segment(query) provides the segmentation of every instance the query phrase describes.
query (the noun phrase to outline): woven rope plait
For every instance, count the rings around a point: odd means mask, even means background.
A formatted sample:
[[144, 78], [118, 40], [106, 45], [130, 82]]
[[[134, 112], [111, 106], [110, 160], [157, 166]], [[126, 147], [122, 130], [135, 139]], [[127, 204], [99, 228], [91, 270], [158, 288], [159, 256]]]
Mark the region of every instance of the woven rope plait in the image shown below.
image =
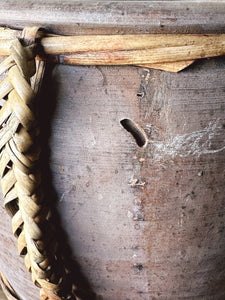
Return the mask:
[[[0, 99], [4, 99], [5, 102], [0, 111], [0, 169], [2, 190], [5, 198], [5, 206], [12, 219], [13, 234], [18, 238], [18, 247], [20, 255], [24, 256], [27, 269], [31, 271], [32, 275], [32, 279], [37, 286], [41, 287], [41, 299], [45, 300], [68, 299], [75, 299], [75, 297], [66, 292], [69, 287], [65, 288], [66, 282], [66, 271], [63, 265], [63, 261], [58, 252], [58, 245], [55, 240], [55, 236], [49, 222], [49, 211], [45, 203], [45, 199], [42, 190], [39, 163], [40, 148], [38, 141], [39, 132], [34, 111], [35, 103], [35, 93], [40, 83], [43, 73], [44, 64], [40, 63], [39, 67], [36, 70], [35, 55], [35, 38], [39, 28], [33, 27], [24, 29], [22, 43], [18, 40], [14, 41], [11, 48], [11, 55], [4, 61], [0, 65], [0, 73], [4, 72], [8, 70], [8, 76], [0, 84]], [[30, 83], [32, 78], [33, 85]]]

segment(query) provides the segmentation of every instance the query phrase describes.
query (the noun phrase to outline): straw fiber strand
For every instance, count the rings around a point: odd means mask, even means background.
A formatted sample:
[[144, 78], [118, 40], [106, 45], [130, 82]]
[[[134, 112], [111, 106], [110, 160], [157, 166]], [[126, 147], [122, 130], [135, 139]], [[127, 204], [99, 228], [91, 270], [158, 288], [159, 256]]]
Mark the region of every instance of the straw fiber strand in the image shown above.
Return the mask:
[[49, 220], [50, 213], [45, 204], [42, 188], [39, 164], [40, 147], [38, 142], [39, 131], [34, 110], [34, 100], [42, 79], [44, 71], [44, 62], [35, 62], [35, 39], [38, 29], [36, 26], [31, 28], [25, 28], [22, 35], [22, 43], [17, 39], [14, 40], [10, 49], [10, 55], [0, 66], [1, 72], [8, 71], [8, 77], [3, 80], [0, 84], [0, 94], [3, 104], [0, 111], [0, 165], [1, 185], [5, 200], [5, 206], [12, 219], [12, 226], [14, 235], [18, 238], [18, 248], [20, 255], [24, 257], [27, 269], [32, 272], [32, 279], [37, 286], [41, 287], [41, 300], [72, 299], [70, 295], [66, 295], [61, 292], [66, 292], [65, 285], [66, 271], [61, 257], [58, 252], [58, 245], [54, 238], [54, 233]]
[[0, 285], [5, 295], [8, 300], [22, 300], [17, 294], [7, 279], [4, 274], [0, 271]]

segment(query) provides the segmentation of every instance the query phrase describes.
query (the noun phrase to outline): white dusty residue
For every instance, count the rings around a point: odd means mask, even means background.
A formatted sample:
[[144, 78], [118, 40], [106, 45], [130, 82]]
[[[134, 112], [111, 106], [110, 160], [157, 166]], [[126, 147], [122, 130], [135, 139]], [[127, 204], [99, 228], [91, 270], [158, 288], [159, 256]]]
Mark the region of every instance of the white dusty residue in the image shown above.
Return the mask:
[[149, 142], [151, 149], [152, 154], [153, 152], [154, 159], [159, 160], [167, 158], [174, 158], [177, 156], [182, 157], [186, 157], [191, 155], [200, 157], [200, 155], [217, 153], [225, 149], [225, 140], [223, 145], [216, 149], [213, 148], [212, 144], [216, 139], [217, 136], [222, 136], [222, 131], [221, 125], [218, 125], [218, 122], [212, 123], [212, 121], [209, 125], [201, 130], [185, 134], [180, 134], [163, 141], [155, 141], [150, 139]]

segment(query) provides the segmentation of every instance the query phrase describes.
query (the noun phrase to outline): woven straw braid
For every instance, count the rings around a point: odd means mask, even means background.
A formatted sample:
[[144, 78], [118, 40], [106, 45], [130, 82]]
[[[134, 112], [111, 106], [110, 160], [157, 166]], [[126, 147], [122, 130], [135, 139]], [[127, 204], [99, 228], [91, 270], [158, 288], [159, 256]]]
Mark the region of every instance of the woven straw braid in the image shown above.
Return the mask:
[[0, 112], [0, 165], [1, 185], [5, 200], [5, 206], [12, 219], [12, 226], [14, 235], [18, 238], [18, 248], [20, 255], [24, 256], [27, 269], [32, 272], [32, 279], [35, 284], [41, 288], [40, 294], [42, 300], [76, 299], [74, 296], [67, 293], [66, 282], [67, 271], [59, 254], [58, 245], [55, 239], [55, 235], [49, 220], [50, 216], [49, 210], [45, 204], [45, 200], [42, 189], [39, 163], [40, 148], [39, 143], [39, 130], [37, 124], [35, 113], [35, 95], [40, 85], [44, 70], [44, 62], [39, 62], [36, 69], [35, 54], [36, 45], [35, 38], [38, 28], [33, 27], [24, 29], [22, 43], [18, 39], [13, 42], [10, 51], [11, 55], [0, 64], [0, 73], [8, 71], [8, 75], [0, 84], [0, 99], [4, 99]]

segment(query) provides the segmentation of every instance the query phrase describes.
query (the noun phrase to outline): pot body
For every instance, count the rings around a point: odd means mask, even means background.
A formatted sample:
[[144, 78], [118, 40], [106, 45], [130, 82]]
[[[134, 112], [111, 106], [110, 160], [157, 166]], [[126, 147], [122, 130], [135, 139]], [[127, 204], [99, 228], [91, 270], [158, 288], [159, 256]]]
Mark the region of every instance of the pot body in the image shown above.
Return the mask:
[[[225, 91], [224, 87], [225, 67], [223, 58], [198, 61], [192, 66], [178, 74], [131, 66], [115, 67], [55, 66], [50, 69], [44, 81], [44, 90], [40, 104], [43, 141], [44, 172], [43, 177], [53, 207], [57, 209], [60, 226], [64, 229], [60, 242], [67, 245], [71, 260], [76, 263], [77, 275], [85, 277], [99, 299], [107, 300], [190, 299], [219, 300], [225, 298], [225, 219], [224, 215], [225, 157]], [[163, 9], [156, 1], [148, 7], [144, 4], [125, 4], [108, 3], [101, 6], [94, 4], [74, 4], [73, 10], [64, 7], [64, 18], [58, 14], [58, 2], [32, 7], [37, 11], [41, 10], [43, 19], [53, 32], [70, 34], [79, 33], [143, 33], [147, 32], [186, 33], [219, 32], [224, 17], [222, 4], [194, 4], [196, 15], [182, 13], [193, 8], [184, 3], [166, 3]], [[16, 241], [11, 232], [10, 218], [6, 215], [2, 199], [0, 209], [1, 216], [0, 223], [0, 268], [21, 298], [25, 300], [39, 300], [39, 289], [34, 286], [25, 268], [23, 259], [18, 257]], [[15, 24], [12, 5], [0, 12], [1, 23]], [[19, 17], [15, 26], [23, 27], [30, 21]], [[51, 9], [54, 13], [55, 22], [45, 16]], [[134, 124], [128, 128], [136, 137], [136, 141], [123, 125]], [[211, 21], [209, 12], [216, 17], [217, 23]], [[104, 19], [109, 10], [113, 18]], [[92, 25], [86, 23], [88, 15]], [[34, 24], [40, 23], [38, 18], [34, 19]], [[32, 9], [28, 7], [21, 14]], [[5, 14], [11, 8], [12, 14]], [[99, 23], [93, 30], [95, 22]], [[80, 21], [83, 25], [77, 26]]]
[[[56, 66], [46, 80], [55, 89], [49, 89], [46, 99], [51, 99], [42, 120], [49, 130], [45, 140], [50, 147], [49, 164], [52, 177], [51, 181], [43, 175], [44, 180], [49, 181], [49, 194], [55, 193], [54, 199], [61, 221], [61, 225], [68, 237], [68, 246], [71, 250], [73, 259], [79, 263], [83, 273], [100, 299], [222, 299], [225, 295], [223, 280], [225, 275], [224, 256], [224, 173], [225, 169], [224, 114], [224, 64], [221, 58], [201, 61], [182, 73], [174, 74], [135, 67], [78, 67]], [[23, 259], [17, 258], [16, 241], [11, 236], [9, 220], [1, 206], [1, 237], [3, 250], [1, 258], [1, 268], [23, 299], [29, 299], [32, 294], [39, 298], [38, 289], [34, 288], [23, 266]], [[132, 135], [120, 124], [123, 119], [128, 119], [137, 124], [145, 133], [146, 145], [139, 147]], [[25, 283], [30, 289], [24, 289]]]

